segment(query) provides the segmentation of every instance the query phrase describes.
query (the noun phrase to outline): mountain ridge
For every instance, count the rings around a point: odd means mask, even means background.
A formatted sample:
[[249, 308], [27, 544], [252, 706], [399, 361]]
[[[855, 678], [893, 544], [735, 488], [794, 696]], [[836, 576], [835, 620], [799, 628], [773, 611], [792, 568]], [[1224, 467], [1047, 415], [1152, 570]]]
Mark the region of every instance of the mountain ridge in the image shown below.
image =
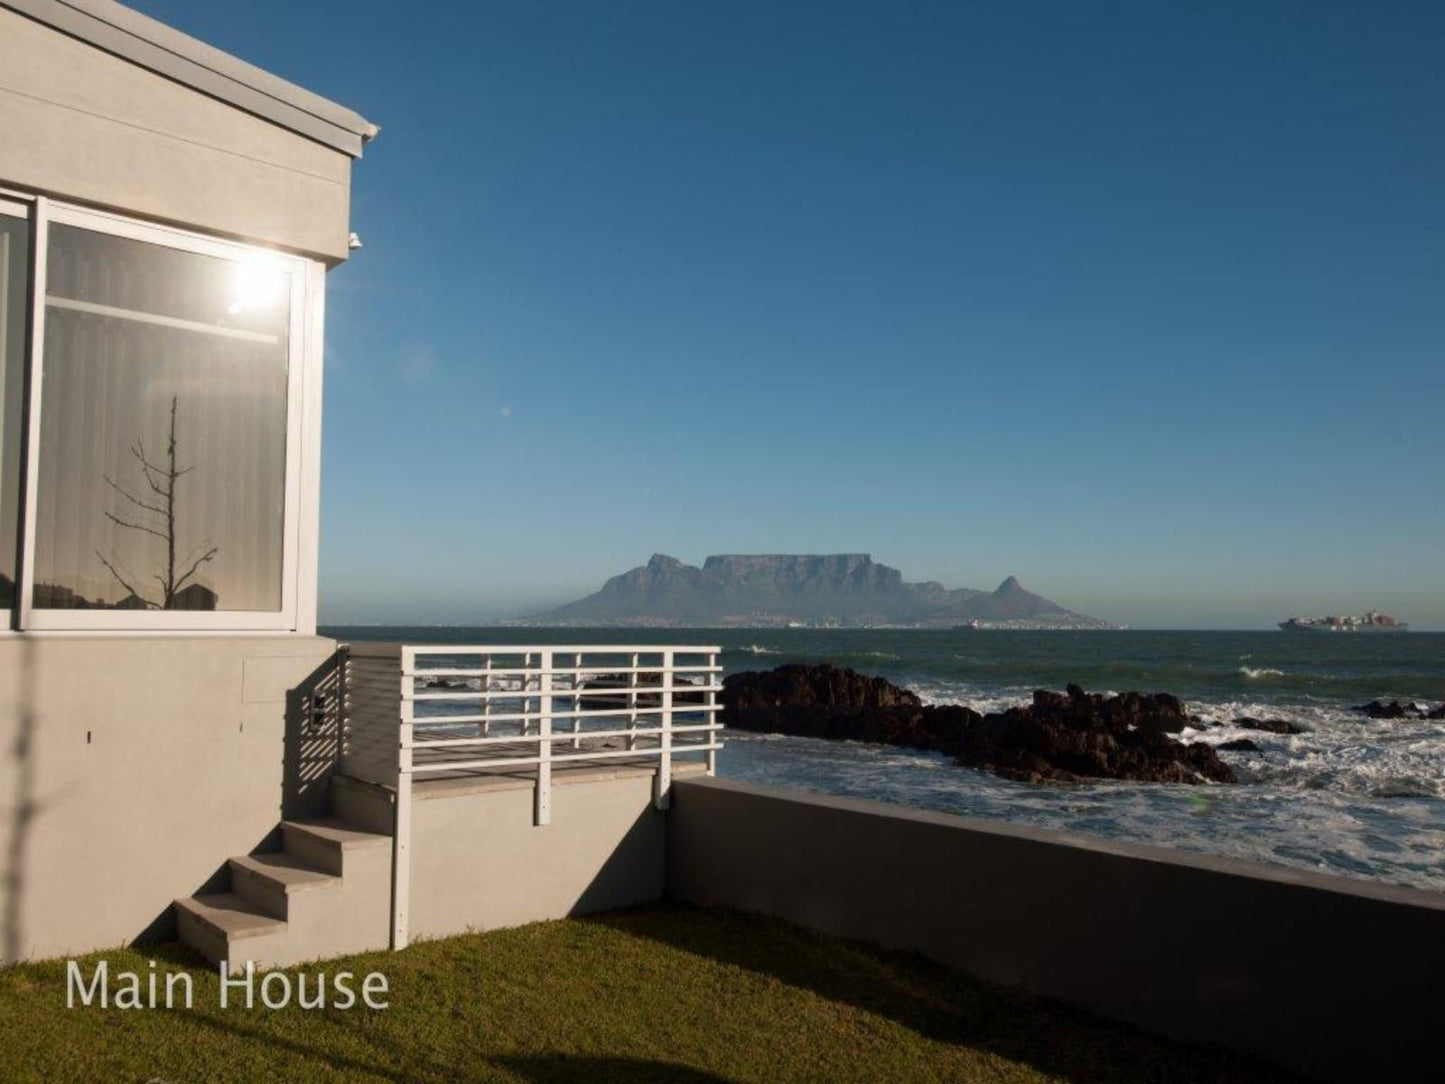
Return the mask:
[[644, 564], [610, 577], [599, 591], [572, 602], [534, 615], [524, 623], [578, 625], [767, 627], [780, 625], [945, 627], [975, 623], [1010, 627], [1087, 628], [1109, 627], [1105, 622], [1069, 610], [1024, 588], [1016, 576], [1010, 575], [992, 592], [968, 588], [950, 589], [935, 581], [906, 582], [898, 569], [876, 562], [866, 553], [814, 554], [725, 554], [708, 556], [700, 567], [657, 552]]

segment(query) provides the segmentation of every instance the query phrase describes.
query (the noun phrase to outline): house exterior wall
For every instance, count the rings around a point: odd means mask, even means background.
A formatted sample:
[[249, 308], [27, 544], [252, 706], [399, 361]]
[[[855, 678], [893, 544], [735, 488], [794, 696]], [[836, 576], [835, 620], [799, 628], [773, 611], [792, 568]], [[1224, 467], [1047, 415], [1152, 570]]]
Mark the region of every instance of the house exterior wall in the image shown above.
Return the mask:
[[679, 900], [775, 915], [835, 935], [917, 952], [981, 978], [1073, 1002], [1110, 1017], [1183, 1040], [1218, 1043], [1278, 1061], [1311, 1076], [1333, 1080], [1438, 1080], [1443, 1065], [1437, 1033], [1439, 1007], [1445, 1003], [1445, 897], [1432, 893], [1040, 830], [711, 779], [677, 781], [668, 829], [668, 894]]
[[0, 184], [97, 205], [127, 214], [250, 241], [275, 245], [333, 263], [346, 258], [349, 232], [349, 156], [110, 54], [6, 8], [0, 9]]
[[[346, 111], [113, 4], [0, 1], [0, 190], [115, 213], [139, 228], [171, 225], [203, 236], [283, 249], [306, 259], [305, 315], [291, 362], [302, 371], [300, 428], [288, 432], [301, 481], [288, 490], [286, 528], [296, 539], [294, 623], [290, 632], [236, 632], [254, 614], [208, 615], [218, 630], [191, 634], [0, 632], [0, 960], [69, 954], [171, 933], [171, 900], [226, 885], [226, 859], [272, 846], [282, 817], [324, 814], [340, 736], [329, 721], [315, 718], [310, 694], [331, 668], [335, 642], [315, 636], [323, 268], [348, 256], [350, 164], [374, 128]], [[300, 134], [284, 122], [250, 113], [237, 96], [255, 92], [287, 99], [278, 109], [328, 115], [352, 126], [353, 146]], [[108, 51], [89, 33], [131, 35], [132, 43], [214, 81], [194, 85]], [[33, 476], [25, 500], [33, 515]]]
[[79, 637], [11, 635], [0, 642], [0, 959], [40, 958], [81, 952], [171, 933], [170, 902], [215, 883], [230, 856], [247, 854], [268, 843], [283, 817], [324, 813], [337, 736], [324, 721], [313, 718], [310, 692], [336, 650], [333, 640], [309, 636]]

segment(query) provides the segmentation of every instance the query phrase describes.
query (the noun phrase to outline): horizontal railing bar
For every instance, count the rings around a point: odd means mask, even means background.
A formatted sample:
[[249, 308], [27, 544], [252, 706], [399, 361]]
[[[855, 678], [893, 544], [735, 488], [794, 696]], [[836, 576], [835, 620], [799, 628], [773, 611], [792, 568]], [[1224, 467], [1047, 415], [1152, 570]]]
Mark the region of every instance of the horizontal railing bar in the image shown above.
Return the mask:
[[472, 668], [403, 670], [403, 676], [417, 678], [460, 677], [499, 677], [584, 676], [608, 676], [616, 674], [699, 673], [721, 673], [724, 668], [716, 665], [624, 666], [589, 665], [578, 667], [553, 667], [549, 669], [484, 669]]
[[[403, 739], [402, 748], [421, 749], [479, 745], [510, 744], [536, 744], [542, 740], [539, 735], [488, 735], [465, 738], [425, 739], [407, 741]], [[577, 738], [597, 739], [615, 737], [660, 737], [665, 731], [661, 728], [619, 729], [604, 731], [553, 732], [547, 740], [553, 743], [571, 741]], [[722, 723], [673, 725], [669, 730], [673, 733], [715, 732], [727, 729]]]
[[[567, 762], [630, 757], [638, 759], [657, 756], [669, 751], [672, 755], [719, 750], [723, 747], [721, 743], [674, 745], [670, 750], [656, 749], [622, 750], [575, 754], [558, 754], [548, 758], [550, 763]], [[407, 775], [434, 772], [455, 771], [488, 768], [517, 767], [540, 764], [542, 757], [534, 757], [491, 759], [453, 762], [445, 761], [412, 764], [409, 769], [402, 769], [400, 774]]]
[[550, 652], [554, 654], [624, 654], [659, 655], [670, 650], [674, 655], [721, 654], [723, 649], [719, 646], [669, 645], [545, 645], [405, 645], [405, 650], [411, 651], [413, 655], [524, 655]]
[[[470, 722], [488, 722], [493, 723], [541, 721], [545, 713], [473, 714], [422, 716], [412, 715], [410, 707], [403, 707], [402, 721], [420, 725], [447, 725]], [[661, 715], [666, 709], [660, 706], [655, 707], [639, 705], [635, 708], [557, 710], [550, 714], [554, 721], [579, 719]], [[702, 713], [716, 713], [725, 709], [723, 704], [675, 705], [671, 708], [674, 716]]]
[[[554, 754], [550, 759], [552, 763], [563, 762], [576, 762], [604, 758], [623, 758], [636, 755], [638, 751], [630, 750], [617, 750], [591, 753]], [[685, 753], [721, 749], [721, 743], [710, 743], [681, 744], [672, 746], [670, 752], [674, 755]], [[649, 756], [664, 752], [663, 749], [645, 751]]]
[[694, 685], [660, 686], [616, 687], [598, 689], [466, 690], [420, 691], [402, 689], [402, 699], [419, 701], [426, 700], [436, 701], [476, 699], [529, 698], [548, 696], [566, 699], [584, 696], [600, 696], [659, 695], [669, 693], [695, 694], [720, 693], [724, 691], [721, 685], [698, 686]]

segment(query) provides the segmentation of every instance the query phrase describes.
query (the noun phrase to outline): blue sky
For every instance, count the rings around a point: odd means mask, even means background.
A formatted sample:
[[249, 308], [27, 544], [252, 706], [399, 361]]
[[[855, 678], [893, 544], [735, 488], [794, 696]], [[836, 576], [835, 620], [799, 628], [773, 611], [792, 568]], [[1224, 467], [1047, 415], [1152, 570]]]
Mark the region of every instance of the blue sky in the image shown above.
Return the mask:
[[328, 313], [322, 564], [323, 618], [335, 621], [478, 621], [578, 595], [659, 550], [697, 563], [709, 553], [868, 551], [914, 578], [988, 588], [1009, 575], [1073, 608], [1136, 625], [1254, 627], [1296, 612], [1387, 607], [1420, 626], [1445, 627], [1445, 8], [1436, 3], [675, 3], [135, 2], [141, 10], [360, 111], [383, 129], [354, 170], [353, 223], [366, 247], [331, 276]]

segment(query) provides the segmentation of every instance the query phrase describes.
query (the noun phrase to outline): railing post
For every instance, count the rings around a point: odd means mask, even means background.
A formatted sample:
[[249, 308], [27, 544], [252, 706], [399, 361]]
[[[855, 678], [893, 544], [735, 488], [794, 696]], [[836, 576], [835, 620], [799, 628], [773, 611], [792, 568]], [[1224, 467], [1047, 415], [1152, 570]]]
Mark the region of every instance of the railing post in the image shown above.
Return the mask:
[[553, 700], [551, 696], [552, 682], [551, 674], [553, 657], [551, 651], [540, 652], [541, 672], [538, 677], [539, 702], [540, 706], [538, 768], [535, 801], [535, 823], [539, 826], [547, 826], [550, 822], [551, 750]]
[[[581, 750], [581, 716], [582, 708], [579, 696], [574, 696], [572, 702], [574, 712], [572, 716], [572, 728], [573, 735], [572, 746], [573, 750]], [[573, 672], [571, 676], [572, 692], [579, 693], [583, 683], [581, 673], [583, 655], [579, 652], [573, 655]]]
[[523, 657], [522, 668], [524, 672], [522, 682], [522, 690], [523, 696], [521, 709], [523, 717], [520, 729], [521, 736], [525, 737], [528, 732], [529, 723], [526, 716], [531, 714], [531, 699], [529, 695], [531, 679], [524, 673], [532, 667], [532, 655], [529, 651]]
[[409, 647], [402, 647], [399, 683], [399, 726], [393, 854], [392, 948], [398, 951], [409, 944], [409, 900], [413, 749], [413, 727], [410, 694], [415, 681], [415, 651]]
[[654, 803], [656, 808], [664, 810], [669, 807], [670, 799], [672, 740], [673, 692], [673, 675], [674, 653], [670, 648], [662, 651], [661, 691], [661, 715], [659, 764], [654, 783]]
[[[490, 673], [493, 666], [493, 655], [489, 653], [483, 656], [484, 662], [482, 668], [484, 672], [480, 680], [480, 692], [489, 693], [492, 689], [492, 680]], [[481, 698], [483, 719], [480, 725], [480, 731], [483, 736], [490, 736], [491, 696], [485, 696]]]
[[636, 749], [637, 706], [637, 691], [639, 676], [640, 654], [635, 652], [630, 655], [629, 689], [628, 698], [629, 719], [628, 728], [630, 732], [627, 739], [627, 749], [631, 751]]
[[[707, 724], [711, 726], [716, 724], [716, 716], [717, 697], [715, 686], [720, 683], [720, 677], [711, 669], [716, 666], [717, 655], [711, 653], [706, 656], [708, 669], [704, 679], [708, 687], [707, 702], [709, 710], [703, 714]], [[706, 771], [709, 776], [715, 776], [716, 772], [717, 750], [709, 749], [706, 753]], [[716, 730], [703, 731], [706, 744], [715, 745]]]

